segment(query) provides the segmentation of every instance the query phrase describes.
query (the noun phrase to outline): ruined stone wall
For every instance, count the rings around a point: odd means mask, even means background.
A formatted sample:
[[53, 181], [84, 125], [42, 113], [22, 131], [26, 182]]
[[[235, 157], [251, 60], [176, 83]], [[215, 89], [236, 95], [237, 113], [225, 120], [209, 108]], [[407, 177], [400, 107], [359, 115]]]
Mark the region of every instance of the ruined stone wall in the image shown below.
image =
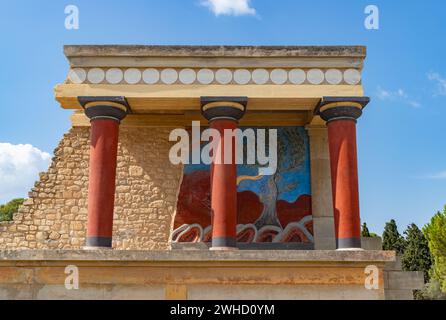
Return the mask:
[[[169, 238], [175, 213], [177, 197], [182, 175], [182, 167], [170, 165], [168, 155], [171, 144], [168, 140], [170, 128], [151, 128], [121, 127], [118, 154], [117, 179], [114, 222], [113, 247], [117, 249], [152, 249], [163, 250], [169, 248]], [[0, 249], [81, 249], [85, 244], [87, 213], [89, 155], [89, 127], [74, 127], [65, 135], [54, 153], [55, 155], [48, 171], [41, 174], [39, 180], [29, 194], [29, 198], [14, 216], [13, 221], [0, 223]]]

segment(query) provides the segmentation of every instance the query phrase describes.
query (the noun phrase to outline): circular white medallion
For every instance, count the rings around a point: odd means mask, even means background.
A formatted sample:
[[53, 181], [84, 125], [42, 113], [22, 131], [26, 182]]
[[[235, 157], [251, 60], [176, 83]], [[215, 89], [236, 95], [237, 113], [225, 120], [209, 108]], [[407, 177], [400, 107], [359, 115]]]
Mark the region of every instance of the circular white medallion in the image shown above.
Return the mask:
[[291, 83], [298, 85], [304, 83], [306, 79], [306, 72], [300, 69], [294, 69], [289, 71], [289, 79]]
[[169, 85], [174, 83], [176, 82], [178, 78], [178, 74], [176, 70], [169, 68], [168, 69], [164, 69], [161, 73], [161, 81], [164, 83]]
[[234, 75], [234, 79], [237, 84], [243, 85], [249, 83], [251, 79], [251, 72], [245, 69], [239, 69], [235, 71]]
[[232, 80], [232, 73], [230, 70], [226, 69], [219, 69], [216, 73], [215, 77], [216, 77], [217, 82], [221, 84], [227, 84], [231, 82]]
[[262, 85], [268, 82], [269, 80], [269, 73], [267, 70], [263, 69], [257, 69], [252, 72], [252, 78], [253, 82], [259, 85]]
[[147, 84], [154, 84], [158, 82], [160, 78], [160, 74], [159, 71], [153, 68], [145, 69], [142, 75], [143, 81]]
[[108, 70], [107, 71], [105, 76], [108, 83], [113, 84], [117, 84], [121, 82], [123, 78], [123, 73], [121, 69], [117, 68], [112, 68]]
[[180, 71], [179, 76], [180, 82], [184, 84], [192, 84], [196, 79], [196, 73], [194, 70], [190, 69], [184, 69]]
[[88, 71], [88, 75], [87, 77], [89, 82], [95, 84], [101, 83], [104, 79], [105, 77], [105, 73], [102, 69], [98, 68], [93, 68]]
[[75, 84], [79, 84], [83, 83], [86, 79], [87, 78], [87, 74], [85, 70], [81, 68], [75, 68], [70, 70], [68, 77], [71, 82]]
[[286, 71], [282, 69], [274, 69], [271, 73], [271, 79], [273, 83], [279, 85], [283, 84], [287, 81], [288, 75]]
[[344, 72], [344, 78], [345, 82], [351, 85], [355, 85], [359, 83], [361, 80], [361, 75], [359, 71], [355, 69], [349, 69]]
[[335, 85], [340, 84], [343, 78], [343, 75], [341, 71], [336, 69], [330, 69], [325, 72], [325, 76], [326, 80], [329, 84]]
[[214, 73], [212, 70], [208, 69], [202, 69], [198, 71], [197, 77], [198, 81], [202, 84], [206, 84], [205, 85], [212, 83], [214, 79]]
[[125, 71], [124, 76], [125, 81], [129, 84], [135, 84], [141, 81], [142, 75], [140, 70], [135, 68], [130, 68]]
[[269, 78], [269, 73], [267, 70], [263, 69], [257, 69], [252, 72], [252, 82], [253, 80], [255, 84], [264, 84], [268, 82]]
[[312, 84], [316, 85], [321, 84], [324, 80], [324, 72], [319, 69], [312, 69], [308, 71], [307, 76], [308, 81]]

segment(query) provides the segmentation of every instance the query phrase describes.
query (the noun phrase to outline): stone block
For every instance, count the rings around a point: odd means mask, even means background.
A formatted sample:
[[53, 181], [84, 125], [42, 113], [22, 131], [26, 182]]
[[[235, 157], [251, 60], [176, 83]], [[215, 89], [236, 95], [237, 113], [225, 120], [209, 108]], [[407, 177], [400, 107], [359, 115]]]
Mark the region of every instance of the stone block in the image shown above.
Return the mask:
[[335, 233], [334, 226], [334, 217], [313, 217], [314, 241], [314, 245], [316, 250], [332, 250], [336, 249]]
[[385, 299], [388, 300], [414, 300], [413, 291], [414, 290], [386, 290], [385, 293]]
[[367, 250], [382, 250], [382, 241], [381, 237], [362, 237], [361, 239], [361, 243], [362, 249]]
[[387, 271], [388, 277], [388, 286], [389, 290], [409, 290], [422, 289], [424, 286], [424, 277], [423, 272], [415, 271], [416, 272], [394, 271]]

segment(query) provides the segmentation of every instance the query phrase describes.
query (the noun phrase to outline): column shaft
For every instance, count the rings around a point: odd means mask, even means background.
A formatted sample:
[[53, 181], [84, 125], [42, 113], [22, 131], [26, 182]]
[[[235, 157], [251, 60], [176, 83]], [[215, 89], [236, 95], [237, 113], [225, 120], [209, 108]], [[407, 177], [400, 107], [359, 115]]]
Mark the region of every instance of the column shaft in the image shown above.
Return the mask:
[[367, 97], [324, 97], [319, 106], [319, 113], [322, 119], [327, 121], [329, 146], [333, 202], [336, 241], [338, 249], [361, 249], [360, 213], [357, 156], [356, 125], [357, 119], [362, 115], [363, 109], [371, 100]]
[[90, 142], [89, 190], [88, 191], [88, 213], [86, 246], [88, 249], [99, 248], [111, 248], [112, 244], [113, 222], [116, 176], [118, 141], [120, 121], [125, 118], [130, 109], [125, 97], [112, 96], [108, 97], [95, 97], [83, 96], [78, 99], [91, 123]]
[[[236, 137], [232, 134], [238, 125], [238, 121], [242, 118], [245, 113], [248, 100], [247, 97], [201, 97], [201, 108], [202, 114], [209, 122], [211, 128], [219, 132], [219, 139], [218, 143], [219, 149], [211, 165], [211, 205], [212, 227], [212, 250], [217, 250], [236, 249], [237, 205], [237, 170], [235, 150]], [[225, 130], [230, 131], [232, 139], [231, 150], [227, 145], [225, 149]], [[226, 154], [226, 157], [232, 161], [225, 161], [225, 152], [232, 152], [231, 157]]]
[[232, 159], [231, 164], [224, 164], [225, 151], [224, 136], [224, 130], [227, 129], [233, 130], [237, 128], [237, 122], [233, 120], [223, 119], [210, 121], [210, 127], [217, 130], [220, 134], [219, 146], [221, 159], [215, 159], [211, 169], [211, 202], [213, 229], [212, 238], [212, 246], [221, 248], [230, 247], [236, 247], [237, 204], [237, 190], [236, 186], [237, 170], [235, 162], [235, 140], [233, 137], [232, 146]]
[[111, 247], [112, 243], [113, 216], [114, 210], [115, 188], [119, 124], [116, 120], [108, 119], [96, 119], [91, 121], [90, 167], [89, 180], [88, 211], [87, 236], [87, 246], [92, 247]]
[[335, 225], [337, 244], [337, 248], [360, 248], [360, 229], [359, 194], [357, 160], [356, 133], [356, 121], [352, 120], [336, 120], [328, 123], [328, 128], [332, 185]]

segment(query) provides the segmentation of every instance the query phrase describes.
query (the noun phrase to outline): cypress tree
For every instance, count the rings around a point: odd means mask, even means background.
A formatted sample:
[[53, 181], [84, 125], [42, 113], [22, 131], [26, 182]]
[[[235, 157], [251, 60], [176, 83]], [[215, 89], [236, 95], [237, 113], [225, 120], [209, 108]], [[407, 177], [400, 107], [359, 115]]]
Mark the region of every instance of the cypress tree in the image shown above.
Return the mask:
[[383, 234], [383, 250], [393, 250], [397, 252], [397, 254], [402, 254], [404, 251], [405, 243], [404, 239], [398, 231], [397, 225], [394, 219], [390, 220], [392, 221], [386, 223]]
[[406, 244], [402, 259], [403, 270], [408, 271], [423, 271], [425, 280], [425, 282], [429, 281], [429, 271], [431, 267], [432, 263], [432, 259], [430, 251], [428, 242], [422, 231], [413, 223], [409, 225], [405, 232]]
[[362, 225], [361, 236], [364, 237], [371, 237], [371, 235], [368, 228], [366, 223], [364, 222]]

